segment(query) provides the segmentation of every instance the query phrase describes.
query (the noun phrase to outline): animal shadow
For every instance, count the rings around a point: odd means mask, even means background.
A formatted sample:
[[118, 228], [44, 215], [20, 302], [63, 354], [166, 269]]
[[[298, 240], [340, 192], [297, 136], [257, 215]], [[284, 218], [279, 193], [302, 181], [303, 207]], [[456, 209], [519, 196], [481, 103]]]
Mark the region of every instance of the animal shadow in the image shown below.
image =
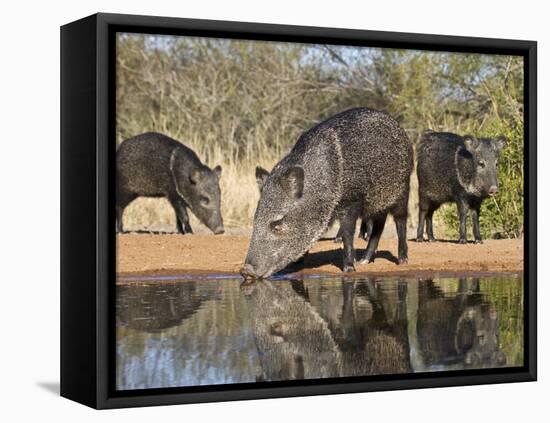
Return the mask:
[[[318, 268], [324, 265], [331, 264], [343, 271], [342, 249], [336, 249], [329, 250], [310, 253], [306, 253], [306, 255], [297, 261], [288, 265], [285, 269], [281, 270], [278, 274], [281, 275], [298, 272], [307, 269], [311, 269]], [[393, 255], [390, 251], [384, 250], [380, 250], [375, 253], [374, 260], [381, 259], [387, 260], [397, 265], [398, 261], [397, 257]]]
[[[424, 240], [424, 241], [419, 242], [414, 238], [410, 238], [409, 241], [410, 241], [421, 244], [423, 243], [428, 244], [446, 243], [451, 244], [459, 244], [459, 241], [456, 239], [436, 239], [435, 241], [431, 241], [431, 242], [425, 239]], [[467, 240], [467, 244], [475, 244], [475, 241], [471, 240]]]

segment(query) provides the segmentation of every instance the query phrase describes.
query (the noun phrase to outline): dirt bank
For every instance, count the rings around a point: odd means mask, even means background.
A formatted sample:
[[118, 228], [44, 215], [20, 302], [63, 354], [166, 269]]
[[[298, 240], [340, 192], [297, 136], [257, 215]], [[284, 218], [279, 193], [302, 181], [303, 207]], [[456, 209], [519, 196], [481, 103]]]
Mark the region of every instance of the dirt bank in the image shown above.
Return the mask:
[[[118, 275], [139, 274], [153, 274], [160, 275], [222, 273], [227, 274], [237, 274], [246, 254], [250, 237], [243, 235], [191, 235], [185, 236], [173, 234], [154, 235], [146, 234], [118, 234], [117, 239], [117, 271]], [[396, 265], [397, 239], [381, 239], [374, 263], [356, 266], [356, 271], [377, 274], [420, 274], [426, 272], [448, 273], [503, 272], [521, 272], [523, 268], [523, 240], [489, 240], [481, 244], [471, 244], [463, 245], [450, 241], [443, 241], [432, 243], [423, 243], [409, 242], [409, 264], [400, 266]], [[341, 273], [340, 267], [342, 258], [341, 246], [328, 239], [316, 243], [298, 270], [304, 273]], [[357, 238], [355, 247], [365, 249], [366, 243]]]

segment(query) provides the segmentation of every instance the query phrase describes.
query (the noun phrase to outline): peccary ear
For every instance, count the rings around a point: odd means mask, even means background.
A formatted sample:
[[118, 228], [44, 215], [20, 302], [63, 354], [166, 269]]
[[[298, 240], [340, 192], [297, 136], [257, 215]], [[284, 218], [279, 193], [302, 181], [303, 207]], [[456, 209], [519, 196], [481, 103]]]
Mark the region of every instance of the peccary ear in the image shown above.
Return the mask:
[[262, 192], [263, 188], [268, 177], [270, 173], [265, 169], [259, 166], [257, 166], [255, 171], [256, 181], [260, 192]]
[[464, 141], [464, 145], [466, 149], [470, 152], [474, 151], [478, 148], [479, 144], [479, 140], [473, 136], [467, 135], [463, 137]]
[[218, 180], [221, 176], [222, 171], [222, 167], [219, 165], [217, 165], [213, 170], [216, 175], [218, 178]]
[[192, 169], [189, 175], [189, 180], [191, 184], [192, 185], [196, 185], [200, 178], [200, 170], [198, 169]]
[[496, 148], [499, 152], [504, 148], [505, 148], [507, 142], [507, 138], [503, 136], [500, 136], [493, 141]]
[[289, 195], [297, 199], [301, 197], [303, 193], [304, 177], [304, 172], [302, 167], [297, 166], [293, 166], [285, 171], [281, 178], [281, 184], [285, 191], [289, 193]]

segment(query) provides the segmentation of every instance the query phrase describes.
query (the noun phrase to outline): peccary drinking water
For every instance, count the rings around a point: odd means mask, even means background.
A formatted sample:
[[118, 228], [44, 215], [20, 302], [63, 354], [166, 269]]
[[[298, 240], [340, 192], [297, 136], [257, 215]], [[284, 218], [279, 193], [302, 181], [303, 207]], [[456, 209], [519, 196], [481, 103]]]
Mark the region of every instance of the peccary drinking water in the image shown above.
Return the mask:
[[401, 264], [407, 261], [406, 225], [410, 175], [413, 167], [413, 153], [411, 143], [404, 131], [393, 118], [382, 112], [364, 108], [358, 108], [343, 112], [317, 125], [303, 134], [288, 155], [277, 164], [265, 181], [255, 215], [252, 236], [247, 256], [241, 273], [244, 277], [259, 278], [268, 276], [301, 257], [326, 230], [333, 219], [338, 219], [342, 228], [344, 246], [343, 271], [354, 271], [353, 235], [357, 219], [366, 213], [373, 221], [372, 233], [365, 253], [360, 259], [361, 263], [372, 261], [388, 212], [394, 216], [399, 239], [398, 259]]
[[179, 233], [192, 233], [187, 212], [187, 207], [211, 230], [216, 234], [222, 234], [224, 230], [220, 207], [221, 196], [219, 182], [222, 167], [218, 166], [212, 169], [203, 164], [192, 150], [177, 141], [159, 133], [145, 133], [123, 141], [117, 151], [117, 181], [116, 204], [117, 231], [123, 232], [122, 219], [123, 211], [128, 204], [139, 196], [152, 197], [166, 197], [175, 210], [177, 221], [177, 229]]
[[467, 243], [466, 228], [466, 221], [468, 209], [472, 214], [473, 232], [476, 244], [482, 242], [479, 225], [479, 218], [481, 203], [486, 197], [496, 195], [498, 191], [498, 159], [506, 141], [504, 137], [493, 139], [466, 136], [462, 137], [451, 133], [430, 132], [424, 134], [419, 144], [417, 170], [419, 185], [419, 221], [417, 235], [417, 241], [423, 241], [424, 226], [426, 222], [428, 241], [434, 241], [432, 220], [433, 214], [443, 203], [456, 202], [460, 220], [459, 243]]

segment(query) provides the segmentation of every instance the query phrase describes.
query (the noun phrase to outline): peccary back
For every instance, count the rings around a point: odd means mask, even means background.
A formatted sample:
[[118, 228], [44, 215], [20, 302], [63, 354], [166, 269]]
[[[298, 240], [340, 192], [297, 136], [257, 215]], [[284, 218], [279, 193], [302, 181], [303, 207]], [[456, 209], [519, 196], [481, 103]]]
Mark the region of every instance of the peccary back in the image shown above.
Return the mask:
[[188, 207], [208, 227], [215, 233], [223, 233], [223, 223], [220, 210], [221, 195], [219, 185], [219, 179], [222, 168], [218, 166], [212, 170], [201, 162], [194, 151], [175, 140], [159, 133], [145, 133], [124, 141], [117, 150], [117, 227], [122, 232], [122, 214], [126, 206], [138, 196], [153, 197], [166, 197], [175, 209], [178, 222], [178, 230], [183, 233], [192, 233], [187, 212]]

